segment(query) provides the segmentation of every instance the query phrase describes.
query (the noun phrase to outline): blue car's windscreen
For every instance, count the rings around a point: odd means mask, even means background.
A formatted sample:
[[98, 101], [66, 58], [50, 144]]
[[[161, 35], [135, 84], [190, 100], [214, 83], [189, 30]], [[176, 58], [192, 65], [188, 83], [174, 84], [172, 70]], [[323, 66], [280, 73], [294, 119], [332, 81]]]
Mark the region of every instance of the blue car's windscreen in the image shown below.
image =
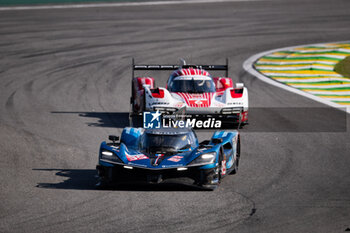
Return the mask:
[[195, 142], [192, 134], [190, 133], [185, 134], [167, 135], [149, 134], [145, 133], [142, 138], [141, 141], [140, 148], [142, 152], [147, 153], [158, 153], [177, 152], [183, 150], [187, 150], [192, 147], [195, 147]]
[[193, 80], [195, 79], [189, 80], [183, 80], [179, 79], [181, 80], [173, 80], [169, 86], [168, 89], [172, 92], [177, 92], [196, 93], [202, 93], [215, 92], [215, 86], [213, 81], [211, 80]]

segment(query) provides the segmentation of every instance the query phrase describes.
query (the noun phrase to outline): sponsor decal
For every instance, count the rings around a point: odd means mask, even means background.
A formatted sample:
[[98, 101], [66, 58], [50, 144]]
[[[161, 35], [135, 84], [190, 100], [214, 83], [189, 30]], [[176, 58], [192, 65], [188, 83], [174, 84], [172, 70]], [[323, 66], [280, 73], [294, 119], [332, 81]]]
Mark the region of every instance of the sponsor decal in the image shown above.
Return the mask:
[[176, 164], [172, 165], [162, 165], [162, 168], [166, 168], [177, 167], [182, 167], [186, 165], [183, 164]]
[[155, 101], [157, 102], [153, 102], [149, 104], [150, 106], [157, 105], [168, 105], [171, 103], [165, 102], [159, 102]]
[[177, 162], [178, 162], [184, 157], [182, 156], [172, 156], [172, 157], [168, 159], [168, 161]]
[[227, 103], [227, 105], [243, 105], [243, 102], [230, 102], [232, 103]]
[[146, 155], [142, 154], [131, 155], [127, 153], [125, 153], [126, 157], [128, 161], [135, 161], [139, 160], [148, 159], [148, 157]]
[[225, 160], [223, 161], [222, 162], [222, 166], [221, 170], [223, 171], [221, 171], [223, 176], [224, 175], [226, 174], [226, 160]]
[[147, 167], [147, 165], [142, 164], [138, 164], [131, 162], [129, 162], [128, 165], [132, 165], [136, 167]]

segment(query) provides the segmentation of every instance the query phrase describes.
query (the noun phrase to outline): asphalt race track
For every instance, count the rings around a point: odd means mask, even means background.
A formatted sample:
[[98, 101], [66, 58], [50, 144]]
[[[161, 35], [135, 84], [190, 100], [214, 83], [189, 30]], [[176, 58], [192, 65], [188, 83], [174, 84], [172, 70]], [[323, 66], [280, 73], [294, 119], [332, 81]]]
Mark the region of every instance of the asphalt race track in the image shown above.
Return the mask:
[[[0, 232], [242, 232], [343, 232], [350, 227], [350, 178], [349, 117], [335, 110], [318, 112], [324, 105], [266, 84], [243, 71], [242, 64], [249, 57], [261, 51], [295, 45], [350, 40], [350, 0], [258, 1], [155, 6], [75, 9], [8, 11], [0, 11], [0, 183]], [[234, 80], [244, 82], [248, 88], [251, 108], [250, 124], [242, 130], [242, 155], [238, 174], [224, 179], [220, 187], [214, 192], [202, 191], [182, 183], [158, 185], [126, 185], [103, 191], [95, 190], [95, 168], [99, 144], [110, 134], [119, 134], [122, 128], [128, 125], [131, 67], [132, 56], [139, 63], [178, 63], [179, 58], [185, 58], [189, 63], [222, 64], [227, 56], [230, 60], [230, 74]], [[168, 72], [154, 74], [160, 85], [164, 85]], [[305, 109], [314, 109], [315, 121], [311, 120]], [[198, 132], [201, 139], [209, 138], [212, 132]], [[318, 123], [308, 128], [299, 125], [306, 121]]]

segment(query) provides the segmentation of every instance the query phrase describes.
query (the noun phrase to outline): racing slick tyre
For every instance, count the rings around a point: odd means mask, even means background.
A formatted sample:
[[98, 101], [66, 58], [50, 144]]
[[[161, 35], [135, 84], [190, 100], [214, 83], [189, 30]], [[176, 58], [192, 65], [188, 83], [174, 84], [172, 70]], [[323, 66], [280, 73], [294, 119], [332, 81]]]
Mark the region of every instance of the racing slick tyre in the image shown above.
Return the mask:
[[144, 100], [142, 100], [143, 104], [141, 113], [145, 112], [146, 110], [146, 94], [145, 91], [142, 99]]
[[234, 163], [234, 168], [230, 173], [230, 175], [236, 174], [238, 171], [239, 164], [240, 154], [240, 138], [238, 138], [236, 152], [236, 159]]
[[96, 185], [94, 186], [98, 189], [101, 190], [105, 190], [110, 188], [111, 186], [110, 187], [110, 182], [108, 180], [104, 179], [100, 179]]
[[132, 114], [133, 116], [136, 112], [134, 104], [135, 99], [134, 88], [134, 84], [132, 81], [132, 88], [130, 100]]
[[214, 191], [219, 185], [221, 181], [221, 179], [226, 173], [226, 160], [224, 157], [223, 149], [221, 147], [219, 158], [218, 167], [215, 168], [212, 173], [208, 174], [206, 180], [210, 182], [203, 184], [199, 185], [204, 189], [210, 191]]
[[221, 180], [226, 174], [226, 168], [227, 170], [226, 163], [226, 157], [223, 151], [224, 151], [222, 147], [220, 150], [219, 161], [219, 184]]
[[97, 165], [98, 177], [98, 181], [96, 185], [95, 186], [96, 188], [101, 190], [108, 189], [111, 187], [111, 182], [109, 178], [111, 175], [112, 169], [107, 169], [99, 165]]

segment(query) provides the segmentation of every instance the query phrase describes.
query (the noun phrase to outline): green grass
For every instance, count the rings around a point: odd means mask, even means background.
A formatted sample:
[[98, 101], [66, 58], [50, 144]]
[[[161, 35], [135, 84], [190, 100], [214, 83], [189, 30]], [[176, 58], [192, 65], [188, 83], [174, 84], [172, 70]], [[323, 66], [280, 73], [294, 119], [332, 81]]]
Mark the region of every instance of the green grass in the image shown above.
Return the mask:
[[350, 78], [350, 56], [349, 56], [337, 63], [334, 69], [334, 71], [342, 75], [342, 76]]
[[308, 56], [302, 57], [271, 57], [268, 55], [263, 57], [264, 59], [275, 60], [284, 60], [288, 61], [299, 60], [310, 60], [310, 59], [315, 61], [320, 60], [332, 60], [337, 61], [342, 59], [340, 58], [336, 58], [324, 56], [320, 55], [319, 57], [312, 57], [314, 56], [306, 57]]

